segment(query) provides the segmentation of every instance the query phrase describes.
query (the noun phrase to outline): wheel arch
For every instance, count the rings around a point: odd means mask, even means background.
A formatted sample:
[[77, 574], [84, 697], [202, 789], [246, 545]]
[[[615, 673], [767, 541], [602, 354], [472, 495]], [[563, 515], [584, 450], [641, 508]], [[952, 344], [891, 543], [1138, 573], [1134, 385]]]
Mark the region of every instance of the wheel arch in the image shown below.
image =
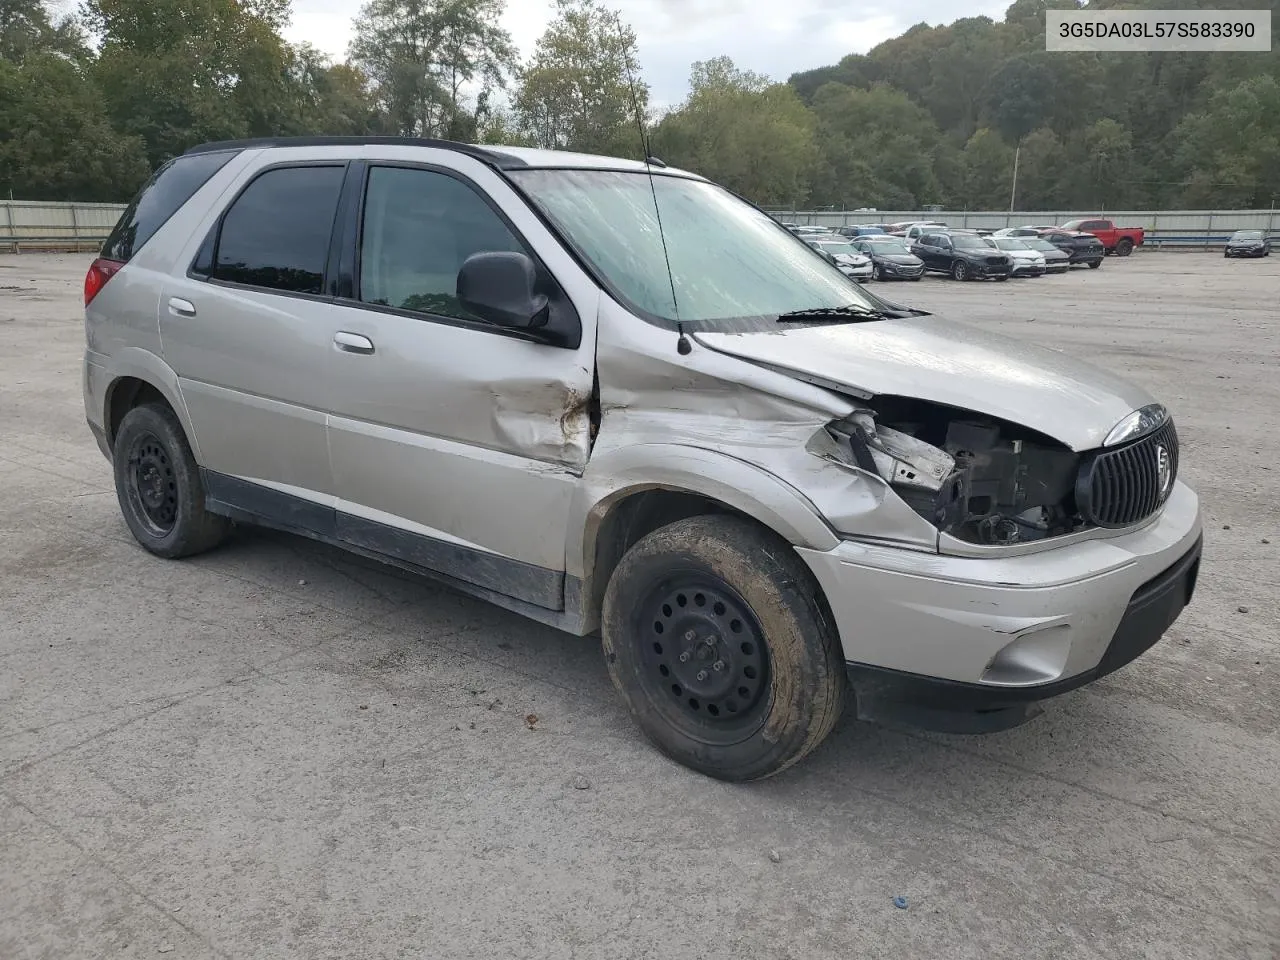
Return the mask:
[[134, 348], [123, 351], [119, 356], [112, 358], [108, 382], [103, 398], [103, 424], [109, 449], [113, 446], [119, 425], [129, 410], [143, 403], [159, 400], [172, 409], [178, 418], [197, 462], [201, 462], [200, 453], [181, 392], [176, 372], [157, 356], [147, 351]]
[[690, 447], [651, 444], [626, 448], [604, 458], [608, 464], [593, 463], [576, 496], [568, 530], [581, 531], [580, 539], [571, 535], [567, 559], [568, 575], [581, 579], [582, 633], [597, 630], [605, 590], [618, 563], [629, 547], [655, 529], [691, 516], [717, 514], [740, 516], [769, 530], [789, 544], [820, 550], [832, 550], [840, 541], [810, 501], [783, 480], [751, 464], [722, 454]]

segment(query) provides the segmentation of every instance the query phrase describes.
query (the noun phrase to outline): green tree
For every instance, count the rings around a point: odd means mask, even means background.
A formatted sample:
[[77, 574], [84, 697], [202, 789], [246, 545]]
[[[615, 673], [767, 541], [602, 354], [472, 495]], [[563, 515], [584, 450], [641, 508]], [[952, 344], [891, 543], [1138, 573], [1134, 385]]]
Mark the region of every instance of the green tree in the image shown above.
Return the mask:
[[942, 189], [934, 168], [944, 147], [944, 138], [929, 113], [900, 91], [879, 84], [866, 91], [830, 83], [815, 93], [812, 108], [817, 121], [821, 160], [814, 193], [822, 203], [850, 206], [870, 205], [889, 209], [914, 207], [942, 200]]
[[43, 0], [0, 0], [0, 59], [20, 64], [29, 53], [51, 51], [78, 59], [84, 59], [89, 53], [80, 25], [71, 17], [62, 17], [54, 22]]
[[1169, 136], [1169, 143], [1174, 151], [1173, 169], [1183, 180], [1184, 202], [1207, 207], [1267, 207], [1280, 193], [1280, 82], [1270, 74], [1244, 80], [1232, 87], [1214, 92], [1204, 110], [1187, 115]]
[[141, 140], [115, 132], [107, 121], [101, 96], [79, 64], [52, 50], [27, 53], [20, 65], [0, 59], [0, 195], [21, 199], [120, 202], [132, 195], [149, 172]]
[[596, 0], [557, 0], [555, 17], [536, 45], [531, 62], [522, 72], [514, 103], [520, 129], [539, 147], [605, 154], [640, 155], [636, 112], [648, 109], [648, 87], [640, 81], [635, 32]]
[[143, 138], [152, 167], [202, 141], [277, 133], [288, 119], [287, 49], [279, 33], [287, 18], [287, 0], [85, 0], [82, 15], [101, 45], [91, 75], [101, 89], [113, 125], [119, 132]]
[[1014, 150], [993, 130], [982, 128], [974, 133], [965, 146], [963, 153], [964, 182], [962, 199], [967, 209], [1007, 209], [1011, 196]]
[[[475, 136], [484, 119], [492, 89], [503, 88], [516, 67], [516, 52], [509, 35], [499, 24], [505, 0], [368, 0], [354, 23], [354, 36], [349, 49], [349, 60], [370, 79], [377, 104], [387, 117], [391, 131], [399, 135], [466, 139]], [[465, 89], [478, 84], [480, 92], [472, 104]]]
[[697, 171], [757, 203], [776, 204], [803, 202], [808, 197], [810, 172], [816, 160], [813, 119], [793, 89], [785, 84], [773, 83], [761, 75], [737, 69], [730, 58], [722, 57], [693, 64], [690, 97], [678, 108], [668, 113], [654, 131], [655, 152], [667, 162]]

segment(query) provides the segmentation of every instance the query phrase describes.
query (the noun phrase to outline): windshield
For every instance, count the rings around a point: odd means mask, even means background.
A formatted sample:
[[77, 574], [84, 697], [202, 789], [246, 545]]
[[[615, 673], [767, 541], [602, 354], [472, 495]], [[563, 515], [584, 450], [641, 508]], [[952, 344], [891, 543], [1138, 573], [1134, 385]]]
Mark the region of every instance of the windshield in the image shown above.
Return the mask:
[[[593, 170], [511, 170], [510, 175], [601, 276], [612, 292], [636, 313], [673, 328], [677, 319], [695, 330], [741, 329], [730, 321], [847, 306], [875, 309], [855, 283], [760, 211], [713, 184], [677, 176]], [[655, 213], [655, 193], [666, 243], [666, 257]]]
[[1249, 240], [1262, 239], [1262, 231], [1258, 230], [1239, 230], [1233, 235], [1232, 239], [1237, 240]]
[[1055, 246], [1046, 240], [1038, 238], [1028, 239], [1022, 241], [1030, 248], [1038, 251], [1047, 252], [1052, 252], [1058, 250]]
[[990, 239], [975, 235], [953, 234], [952, 237], [955, 248], [960, 249], [986, 249], [991, 248], [995, 245]]
[[998, 248], [1004, 250], [1026, 250], [1031, 249], [1026, 242], [1016, 238], [1008, 237], [999, 238], [994, 241]]
[[834, 255], [857, 255], [858, 252], [851, 244], [842, 242], [819, 242], [822, 249]]
[[909, 254], [909, 250], [907, 246], [903, 241], [896, 239], [867, 238], [865, 242], [871, 245], [871, 249], [876, 253], [880, 255], [905, 255]]

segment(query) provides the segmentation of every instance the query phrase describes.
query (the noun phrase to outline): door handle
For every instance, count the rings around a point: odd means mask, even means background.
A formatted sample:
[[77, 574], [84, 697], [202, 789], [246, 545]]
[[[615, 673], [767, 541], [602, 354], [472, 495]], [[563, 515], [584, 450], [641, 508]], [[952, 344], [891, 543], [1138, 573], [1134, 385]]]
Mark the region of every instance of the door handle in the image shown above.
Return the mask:
[[373, 342], [365, 336], [345, 331], [340, 331], [334, 334], [334, 344], [340, 350], [347, 352], [365, 355], [373, 354], [375, 350]]
[[168, 301], [168, 306], [171, 313], [179, 316], [190, 317], [194, 317], [197, 312], [195, 305], [189, 301], [178, 297], [171, 297]]

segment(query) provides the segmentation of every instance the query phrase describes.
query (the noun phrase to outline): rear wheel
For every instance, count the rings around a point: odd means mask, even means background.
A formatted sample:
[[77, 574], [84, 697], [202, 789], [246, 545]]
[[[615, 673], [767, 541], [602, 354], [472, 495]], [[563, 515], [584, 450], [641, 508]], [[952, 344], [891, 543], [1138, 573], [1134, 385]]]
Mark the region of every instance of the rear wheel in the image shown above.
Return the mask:
[[1117, 256], [1122, 257], [1127, 257], [1132, 253], [1134, 246], [1133, 241], [1127, 238], [1122, 238], [1117, 244], [1114, 251]]
[[955, 260], [952, 266], [951, 272], [952, 278], [958, 281], [964, 281], [969, 279], [969, 269], [965, 261], [961, 260]]
[[125, 521], [140, 544], [154, 554], [168, 558], [179, 558], [207, 551], [225, 540], [231, 521], [204, 510], [205, 494], [200, 473], [180, 423], [171, 409], [163, 404], [146, 404], [130, 410], [122, 420], [113, 444], [113, 465], [117, 495]]
[[999, 282], [1006, 281], [1009, 279], [1009, 275], [999, 275], [992, 278]]
[[828, 735], [843, 709], [847, 684], [841, 646], [813, 577], [793, 549], [770, 532], [743, 518], [701, 515], [669, 525], [640, 540], [623, 558], [608, 585], [603, 612], [603, 647], [610, 676], [639, 726], [661, 751], [682, 764], [718, 779], [737, 781], [761, 779], [780, 772], [807, 755]]

